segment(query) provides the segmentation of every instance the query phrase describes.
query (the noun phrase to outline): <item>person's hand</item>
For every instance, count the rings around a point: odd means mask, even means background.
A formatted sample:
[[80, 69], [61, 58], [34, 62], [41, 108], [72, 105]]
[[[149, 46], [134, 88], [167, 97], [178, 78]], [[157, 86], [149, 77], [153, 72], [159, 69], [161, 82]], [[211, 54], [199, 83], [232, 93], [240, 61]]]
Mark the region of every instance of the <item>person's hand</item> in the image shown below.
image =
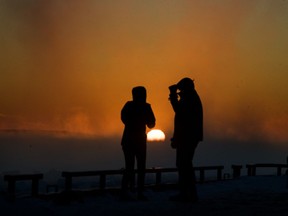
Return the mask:
[[171, 140], [171, 145], [172, 149], [176, 149], [177, 147], [175, 140], [173, 138], [169, 139]]

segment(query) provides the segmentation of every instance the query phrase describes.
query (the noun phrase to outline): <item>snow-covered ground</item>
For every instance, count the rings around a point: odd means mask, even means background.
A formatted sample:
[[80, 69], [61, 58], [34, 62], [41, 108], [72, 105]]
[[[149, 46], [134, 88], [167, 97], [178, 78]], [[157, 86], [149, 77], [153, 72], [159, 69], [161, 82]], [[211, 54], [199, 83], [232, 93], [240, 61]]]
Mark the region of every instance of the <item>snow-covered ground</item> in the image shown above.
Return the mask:
[[65, 205], [57, 203], [54, 199], [33, 198], [28, 196], [18, 196], [14, 202], [8, 201], [4, 191], [0, 196], [0, 216], [7, 216], [27, 215], [32, 216], [59, 216], [63, 215], [76, 216], [80, 215], [83, 216], [97, 215], [102, 216], [109, 215], [134, 215], [140, 216], [143, 215], [159, 215], [164, 216], [195, 215], [204, 216], [208, 215], [219, 216], [227, 215], [232, 216], [269, 216], [288, 216], [288, 199], [287, 176], [268, 176], [258, 176], [252, 177], [244, 176], [234, 180], [228, 180], [198, 184], [197, 186], [200, 199], [198, 203], [181, 203], [169, 201], [169, 196], [174, 195], [178, 191], [171, 189], [159, 190], [147, 189], [145, 192], [149, 200], [147, 201], [132, 201], [128, 202], [120, 201], [116, 195], [112, 193], [106, 193], [105, 195], [87, 194], [81, 194], [74, 197], [75, 199], [69, 204]]

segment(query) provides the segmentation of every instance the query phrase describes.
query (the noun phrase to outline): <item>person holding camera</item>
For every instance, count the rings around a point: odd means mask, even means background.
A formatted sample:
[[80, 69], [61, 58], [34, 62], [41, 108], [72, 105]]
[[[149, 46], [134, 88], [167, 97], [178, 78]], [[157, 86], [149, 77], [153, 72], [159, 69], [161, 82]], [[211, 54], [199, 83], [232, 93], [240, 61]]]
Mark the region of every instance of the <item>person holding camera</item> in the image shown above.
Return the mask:
[[178, 169], [178, 176], [179, 194], [169, 198], [173, 201], [182, 201], [197, 202], [198, 198], [196, 187], [196, 180], [193, 165], [193, 159], [196, 147], [200, 141], [203, 141], [203, 110], [201, 101], [199, 96], [195, 89], [194, 81], [187, 77], [182, 79], [176, 84], [169, 87], [170, 92], [169, 97], [170, 102], [175, 113], [173, 138], [171, 140], [171, 147], [176, 150], [176, 166]]
[[134, 171], [135, 159], [137, 162], [137, 184], [138, 200], [147, 200], [143, 193], [144, 187], [145, 176], [146, 162], [146, 141], [147, 143], [146, 126], [152, 129], [155, 125], [155, 117], [152, 109], [150, 104], [146, 102], [146, 91], [145, 87], [141, 86], [137, 86], [132, 89], [132, 94], [133, 100], [127, 102], [124, 106], [121, 111], [121, 119], [124, 124], [125, 125], [121, 143], [124, 155], [125, 161], [125, 168], [122, 180], [122, 189], [121, 198], [124, 200], [129, 200], [133, 198], [129, 196], [128, 190], [129, 186], [133, 188], [134, 180]]

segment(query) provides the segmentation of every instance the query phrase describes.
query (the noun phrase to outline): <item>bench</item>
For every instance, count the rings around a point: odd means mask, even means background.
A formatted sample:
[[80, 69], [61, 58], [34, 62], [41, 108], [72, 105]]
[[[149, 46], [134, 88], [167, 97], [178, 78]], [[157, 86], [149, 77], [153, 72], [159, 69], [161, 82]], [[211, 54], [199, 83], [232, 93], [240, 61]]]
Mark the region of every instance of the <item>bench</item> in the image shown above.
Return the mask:
[[246, 165], [247, 171], [248, 176], [255, 176], [256, 174], [256, 168], [276, 168], [277, 170], [277, 176], [281, 176], [282, 174], [282, 169], [284, 168], [288, 168], [288, 164], [273, 164], [262, 163], [258, 164], [248, 164]]
[[8, 193], [14, 196], [15, 196], [15, 193], [16, 181], [30, 180], [32, 181], [31, 194], [33, 196], [37, 196], [38, 194], [39, 180], [43, 178], [43, 174], [18, 174], [16, 175], [6, 175], [4, 176], [4, 180], [8, 182]]
[[[62, 177], [66, 178], [65, 179], [65, 190], [71, 190], [72, 186], [72, 178], [74, 177], [78, 177], [99, 176], [99, 186], [100, 190], [104, 190], [106, 186], [106, 176], [111, 175], [123, 175], [124, 170], [103, 170], [99, 171], [88, 171], [66, 172], [62, 172]], [[200, 172], [200, 178], [199, 182], [202, 183], [205, 181], [205, 171], [208, 170], [216, 170], [217, 172], [217, 180], [221, 180], [222, 178], [222, 171], [224, 168], [224, 166], [204, 166], [200, 167], [194, 167], [194, 170]], [[176, 172], [179, 170], [176, 168], [150, 168], [145, 170], [145, 173], [155, 173], [156, 177], [155, 183], [155, 187], [161, 185], [162, 179], [162, 173], [172, 172]], [[137, 170], [135, 170], [135, 173], [137, 173]]]

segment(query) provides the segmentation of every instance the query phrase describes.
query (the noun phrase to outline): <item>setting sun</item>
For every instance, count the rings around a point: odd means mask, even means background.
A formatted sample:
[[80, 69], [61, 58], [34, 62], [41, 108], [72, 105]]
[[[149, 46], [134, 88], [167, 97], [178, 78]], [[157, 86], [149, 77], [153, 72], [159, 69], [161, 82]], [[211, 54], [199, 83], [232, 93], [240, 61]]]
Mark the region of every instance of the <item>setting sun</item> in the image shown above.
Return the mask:
[[163, 141], [165, 140], [165, 136], [164, 132], [158, 129], [154, 129], [150, 131], [149, 131], [147, 135], [147, 140], [150, 141]]

